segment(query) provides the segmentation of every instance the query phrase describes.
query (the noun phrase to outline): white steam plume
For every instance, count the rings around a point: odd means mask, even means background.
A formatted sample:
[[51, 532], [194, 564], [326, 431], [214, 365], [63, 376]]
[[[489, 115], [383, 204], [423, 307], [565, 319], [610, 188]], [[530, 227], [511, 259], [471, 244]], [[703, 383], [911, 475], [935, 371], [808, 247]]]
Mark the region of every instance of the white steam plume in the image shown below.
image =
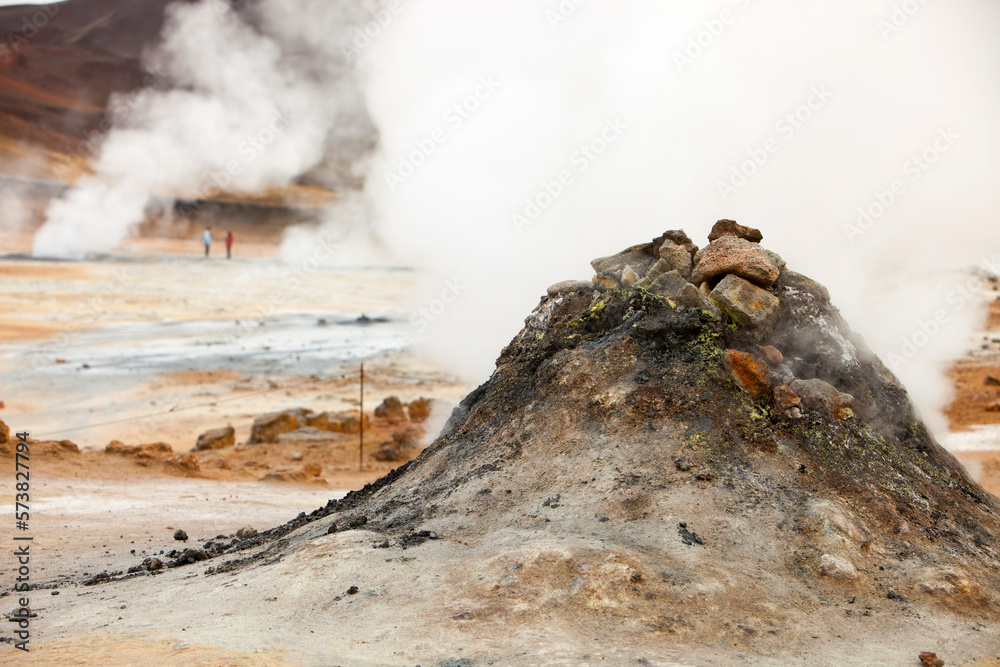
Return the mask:
[[361, 3], [264, 0], [238, 13], [222, 0], [204, 0], [196, 4], [179, 3], [168, 7], [162, 42], [147, 58], [147, 65], [171, 87], [147, 91], [127, 104], [110, 104], [125, 111], [102, 144], [93, 175], [85, 178], [69, 194], [49, 207], [46, 223], [35, 238], [35, 255], [79, 258], [91, 251], [104, 251], [115, 247], [143, 217], [151, 195], [200, 197], [217, 191], [252, 192], [274, 185], [284, 185], [323, 159], [339, 105], [345, 98], [350, 108], [349, 81], [345, 81], [340, 37], [362, 10]]
[[[949, 393], [940, 365], [962, 353], [977, 314], [964, 284], [964, 269], [993, 260], [1000, 229], [992, 218], [1000, 199], [1000, 129], [994, 83], [1000, 74], [1000, 7], [984, 0], [923, 3], [916, 0], [723, 1], [715, 3], [552, 0], [389, 0], [373, 24], [377, 3], [262, 0], [236, 15], [220, 2], [177, 6], [152, 62], [180, 87], [148, 95], [108, 137], [91, 180], [49, 211], [49, 222], [36, 239], [36, 253], [74, 256], [110, 247], [141, 219], [148, 193], [171, 194], [212, 185], [212, 175], [230, 179], [229, 189], [250, 190], [291, 179], [320, 160], [332, 139], [360, 136], [351, 124], [333, 123], [335, 107], [363, 116], [352, 96], [339, 94], [348, 43], [361, 53], [367, 106], [380, 134], [380, 150], [368, 173], [368, 204], [347, 201], [346, 218], [374, 206], [377, 230], [398, 256], [432, 273], [420, 327], [428, 329], [427, 346], [471, 379], [481, 379], [549, 282], [591, 275], [587, 260], [680, 227], [701, 243], [713, 221], [726, 216], [763, 229], [766, 243], [797, 269], [827, 284], [852, 324], [903, 379], [928, 418]], [[248, 161], [242, 143], [268, 128], [275, 112], [292, 111], [286, 131]], [[307, 238], [300, 229], [289, 242], [300, 247]], [[368, 36], [353, 32], [368, 21]]]
[[979, 312], [956, 292], [967, 268], [1000, 254], [995, 213], [1000, 207], [1000, 110], [994, 84], [1000, 74], [1000, 8], [984, 0], [937, 3], [855, 0], [690, 3], [622, 0], [612, 3], [522, 0], [412, 0], [365, 54], [368, 106], [382, 139], [368, 182], [380, 232], [398, 253], [439, 276], [429, 296], [456, 277], [466, 290], [432, 322], [426, 344], [470, 378], [482, 379], [546, 286], [562, 279], [591, 277], [588, 260], [681, 227], [702, 245], [713, 221], [727, 217], [763, 229], [766, 245], [783, 255], [790, 266], [828, 285], [853, 326], [902, 378], [926, 417], [933, 418], [949, 390], [940, 365], [962, 353]]

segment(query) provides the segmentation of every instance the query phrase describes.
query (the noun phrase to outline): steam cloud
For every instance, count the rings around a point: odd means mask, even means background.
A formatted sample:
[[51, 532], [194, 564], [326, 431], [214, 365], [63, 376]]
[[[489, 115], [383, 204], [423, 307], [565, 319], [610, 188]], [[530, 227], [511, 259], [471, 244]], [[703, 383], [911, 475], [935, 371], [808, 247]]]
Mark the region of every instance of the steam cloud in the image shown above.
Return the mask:
[[[715, 219], [732, 218], [764, 230], [766, 246], [782, 254], [791, 267], [828, 285], [848, 319], [906, 384], [925, 416], [941, 432], [940, 408], [950, 391], [941, 365], [962, 355], [981, 316], [965, 284], [967, 268], [1000, 259], [995, 212], [1000, 202], [1000, 134], [998, 100], [991, 91], [1000, 65], [1000, 8], [991, 3], [967, 0], [948, 3], [828, 1], [813, 2], [732, 0], [713, 4], [628, 0], [612, 3], [565, 1], [410, 0], [388, 31], [367, 50], [369, 108], [381, 135], [380, 151], [367, 180], [382, 235], [397, 252], [444, 279], [460, 279], [468, 288], [434, 323], [425, 345], [476, 380], [484, 378], [498, 349], [513, 335], [548, 283], [592, 276], [587, 260], [653, 237], [668, 228], [684, 228], [701, 244]], [[483, 76], [500, 83], [488, 98], [472, 102]], [[458, 125], [447, 118], [456, 103], [472, 109]]]
[[[423, 307], [424, 346], [469, 379], [482, 379], [548, 283], [592, 274], [586, 261], [679, 227], [701, 243], [715, 219], [732, 218], [764, 230], [766, 245], [784, 256], [790, 266], [828, 285], [851, 323], [904, 381], [926, 417], [933, 419], [949, 391], [941, 364], [962, 354], [980, 315], [965, 284], [967, 268], [993, 260], [1000, 229], [992, 217], [1000, 198], [1000, 111], [992, 85], [1000, 74], [1000, 7], [982, 0], [925, 3], [918, 0], [819, 0], [814, 2], [730, 0], [714, 3], [560, 0], [397, 0], [381, 5], [313, 0], [265, 0], [244, 20], [209, 3], [177, 8], [156, 61], [182, 88], [155, 94], [105, 144], [95, 177], [51, 210], [35, 251], [73, 255], [110, 245], [140, 218], [147, 193], [195, 188], [239, 156], [239, 143], [266, 127], [275, 111], [291, 110], [293, 119], [265, 158], [242, 164], [229, 189], [253, 189], [289, 179], [319, 161], [324, 138], [351, 130], [334, 122], [330, 71], [343, 75], [345, 45], [352, 45], [364, 78], [364, 100], [380, 136], [379, 150], [369, 166], [365, 201], [350, 200], [330, 224], [372, 216], [373, 227], [397, 256], [430, 274], [424, 304], [437, 305], [447, 284], [454, 298], [444, 307]], [[318, 229], [290, 232], [284, 255], [301, 254]], [[356, 30], [368, 20], [379, 24], [362, 39]]]
[[[322, 160], [331, 141], [344, 132], [356, 134], [358, 95], [351, 92], [352, 79], [343, 75], [347, 63], [339, 43], [354, 15], [364, 11], [361, 3], [265, 0], [238, 12], [222, 0], [203, 0], [199, 3], [170, 5], [162, 42], [147, 59], [149, 68], [170, 85], [144, 91], [126, 103], [112, 102], [111, 108], [123, 110], [102, 144], [93, 175], [82, 179], [66, 197], [52, 203], [33, 246], [35, 255], [79, 258], [90, 252], [112, 249], [142, 220], [152, 195], [202, 197], [219, 191], [256, 192], [271, 186], [284, 185]], [[338, 110], [341, 128], [333, 129]]]

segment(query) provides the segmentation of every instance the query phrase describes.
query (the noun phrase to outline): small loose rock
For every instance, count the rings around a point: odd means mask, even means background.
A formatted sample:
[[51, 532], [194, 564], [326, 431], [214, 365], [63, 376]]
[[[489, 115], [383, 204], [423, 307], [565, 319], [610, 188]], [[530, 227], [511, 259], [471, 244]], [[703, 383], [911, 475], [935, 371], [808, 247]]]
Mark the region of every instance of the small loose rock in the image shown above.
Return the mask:
[[778, 366], [783, 363], [784, 359], [783, 354], [775, 347], [769, 345], [764, 347], [762, 351], [765, 360], [770, 365], [774, 367]]
[[854, 400], [853, 396], [838, 390], [830, 384], [818, 379], [797, 380], [790, 385], [791, 390], [802, 399], [802, 404], [807, 408], [827, 415], [843, 421], [849, 419], [854, 416], [853, 410]]
[[689, 530], [685, 521], [678, 524], [678, 531], [683, 543], [690, 546], [699, 545], [704, 545], [703, 539], [694, 532]]
[[936, 653], [932, 652], [921, 652], [918, 657], [924, 667], [944, 667], [945, 665], [944, 661], [937, 657]]
[[793, 408], [798, 408], [801, 404], [801, 399], [788, 385], [779, 385], [774, 388], [773, 392], [774, 406], [776, 411], [784, 413]]
[[582, 291], [588, 291], [593, 289], [594, 285], [590, 282], [572, 280], [560, 282], [551, 286], [547, 290], [548, 297], [556, 297], [561, 294]]
[[628, 287], [638, 284], [641, 279], [640, 275], [630, 266], [626, 266], [622, 273], [622, 282], [623, 286]]
[[838, 579], [853, 579], [857, 577], [857, 573], [854, 565], [845, 559], [827, 554], [824, 554], [820, 559], [819, 564], [820, 574], [823, 576]]
[[776, 313], [780, 304], [779, 299], [769, 292], [736, 275], [727, 275], [710, 294], [710, 299], [738, 324], [749, 327], [757, 327], [766, 324]]
[[710, 242], [714, 241], [725, 236], [735, 236], [754, 243], [760, 243], [763, 239], [762, 233], [757, 229], [743, 226], [732, 220], [719, 220], [714, 226], [708, 237]]
[[725, 355], [726, 365], [737, 384], [753, 398], [758, 399], [766, 395], [770, 389], [770, 376], [765, 363], [750, 354], [735, 350], [726, 350]]

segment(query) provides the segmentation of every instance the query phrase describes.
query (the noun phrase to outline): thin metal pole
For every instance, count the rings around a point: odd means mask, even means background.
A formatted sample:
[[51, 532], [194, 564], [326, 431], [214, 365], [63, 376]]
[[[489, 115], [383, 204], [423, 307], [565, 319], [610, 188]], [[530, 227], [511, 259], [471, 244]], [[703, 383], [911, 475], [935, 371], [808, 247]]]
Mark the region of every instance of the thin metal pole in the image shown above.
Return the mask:
[[360, 385], [360, 419], [359, 442], [359, 473], [363, 468], [364, 418], [365, 415], [364, 410], [364, 363], [361, 364]]

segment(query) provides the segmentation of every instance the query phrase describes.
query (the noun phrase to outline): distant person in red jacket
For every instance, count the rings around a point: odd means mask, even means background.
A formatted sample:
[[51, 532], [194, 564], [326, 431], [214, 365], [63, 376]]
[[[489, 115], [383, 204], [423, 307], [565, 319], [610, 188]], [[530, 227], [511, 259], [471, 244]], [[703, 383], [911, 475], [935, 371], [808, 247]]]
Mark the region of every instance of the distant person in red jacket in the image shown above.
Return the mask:
[[227, 259], [231, 259], [231, 253], [234, 240], [233, 232], [228, 231], [225, 240], [226, 249], [227, 253]]

